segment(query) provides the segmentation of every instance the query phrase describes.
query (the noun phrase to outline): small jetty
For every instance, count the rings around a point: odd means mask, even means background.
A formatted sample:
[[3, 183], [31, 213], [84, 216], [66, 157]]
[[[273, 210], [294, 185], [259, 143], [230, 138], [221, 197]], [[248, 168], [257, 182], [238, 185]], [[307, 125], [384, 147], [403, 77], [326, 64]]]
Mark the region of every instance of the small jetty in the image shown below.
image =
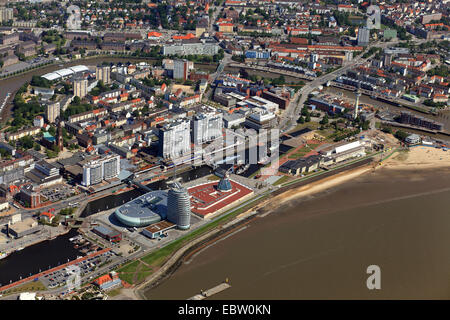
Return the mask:
[[227, 278], [225, 281], [218, 285], [212, 288], [205, 291], [201, 290], [201, 293], [194, 296], [186, 300], [203, 300], [213, 295], [221, 292], [231, 287]]

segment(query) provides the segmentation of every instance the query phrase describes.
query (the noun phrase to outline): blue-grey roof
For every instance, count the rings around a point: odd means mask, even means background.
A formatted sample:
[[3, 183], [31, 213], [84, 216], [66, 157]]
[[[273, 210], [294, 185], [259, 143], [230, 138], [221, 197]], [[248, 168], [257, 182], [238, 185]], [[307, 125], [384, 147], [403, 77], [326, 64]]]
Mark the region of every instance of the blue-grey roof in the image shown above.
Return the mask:
[[123, 205], [115, 211], [116, 217], [123, 223], [130, 226], [142, 226], [157, 222], [167, 217], [167, 191], [161, 190], [149, 192]]

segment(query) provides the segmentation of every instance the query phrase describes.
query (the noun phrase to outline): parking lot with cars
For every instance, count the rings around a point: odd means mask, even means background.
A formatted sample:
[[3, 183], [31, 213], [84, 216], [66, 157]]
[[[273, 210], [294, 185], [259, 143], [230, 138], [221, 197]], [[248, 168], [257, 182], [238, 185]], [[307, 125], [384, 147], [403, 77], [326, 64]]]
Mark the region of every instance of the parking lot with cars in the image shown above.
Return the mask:
[[67, 281], [77, 275], [78, 271], [80, 277], [84, 277], [95, 271], [98, 267], [112, 261], [115, 256], [114, 252], [106, 252], [98, 256], [87, 259], [83, 261], [62, 269], [53, 272], [44, 276], [39, 279], [44, 285], [50, 289], [58, 287], [67, 285]]

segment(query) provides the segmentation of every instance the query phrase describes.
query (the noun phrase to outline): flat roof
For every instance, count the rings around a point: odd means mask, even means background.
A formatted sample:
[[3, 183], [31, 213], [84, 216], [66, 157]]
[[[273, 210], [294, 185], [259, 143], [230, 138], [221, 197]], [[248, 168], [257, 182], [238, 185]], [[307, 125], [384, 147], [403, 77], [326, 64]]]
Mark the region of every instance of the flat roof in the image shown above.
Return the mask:
[[70, 69], [62, 69], [54, 72], [61, 76], [62, 76], [62, 77], [70, 75], [74, 73], [75, 72]]
[[56, 74], [58, 73], [52, 72], [47, 74], [46, 74], [41, 77], [44, 78], [50, 81], [56, 80], [56, 79], [60, 78], [60, 75]]
[[78, 65], [76, 66], [70, 67], [69, 69], [76, 73], [78, 72], [89, 71], [89, 68], [86, 66], [82, 65]]
[[191, 197], [191, 211], [194, 213], [203, 217], [222, 209], [228, 205], [252, 193], [253, 190], [237, 182], [230, 179], [232, 189], [226, 193], [217, 189], [218, 181], [211, 182], [195, 186], [187, 189]]
[[144, 229], [151, 233], [162, 232], [172, 228], [175, 227], [175, 224], [165, 220], [158, 222], [147, 227]]
[[34, 228], [38, 226], [37, 221], [36, 221], [30, 217], [23, 220], [10, 225], [9, 228], [10, 229], [14, 230], [17, 233], [21, 233]]

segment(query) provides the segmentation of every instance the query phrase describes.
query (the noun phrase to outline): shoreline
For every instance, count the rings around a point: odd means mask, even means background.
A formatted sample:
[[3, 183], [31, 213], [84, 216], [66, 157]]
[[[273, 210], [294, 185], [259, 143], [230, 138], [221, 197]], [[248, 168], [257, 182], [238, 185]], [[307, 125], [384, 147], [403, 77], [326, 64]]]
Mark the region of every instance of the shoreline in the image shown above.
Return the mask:
[[[279, 207], [280, 199], [282, 203], [305, 196], [322, 192], [334, 186], [338, 185], [362, 174], [368, 171], [374, 170], [373, 162], [371, 161], [355, 168], [351, 168], [300, 186], [288, 186], [287, 189], [278, 194], [271, 194], [263, 200], [245, 211], [223, 225], [215, 228], [196, 239], [186, 244], [171, 255], [167, 261], [154, 273], [148, 278], [133, 288], [127, 289], [123, 288], [122, 295], [134, 299], [146, 299], [145, 292], [156, 287], [175, 273], [185, 260], [197, 252], [208, 246], [212, 245], [219, 240], [241, 228], [257, 217], [264, 217], [271, 212], [274, 208], [268, 204], [276, 202]], [[287, 192], [289, 194], [286, 199]]]
[[[131, 292], [134, 299], [148, 299], [144, 293], [156, 287], [171, 276], [182, 264], [186, 259], [191, 257], [200, 251], [239, 229], [257, 217], [265, 217], [274, 211], [274, 209], [291, 201], [298, 200], [303, 197], [319, 194], [329, 189], [340, 185], [369, 172], [374, 172], [381, 168], [388, 170], [404, 170], [406, 171], [450, 167], [450, 162], [442, 159], [425, 162], [416, 162], [417, 156], [423, 154], [421, 146], [411, 149], [407, 151], [408, 157], [401, 159], [396, 158], [403, 153], [395, 150], [390, 157], [380, 164], [371, 161], [355, 168], [351, 168], [300, 186], [289, 186], [287, 190], [283, 191], [279, 194], [271, 195], [257, 204], [253, 207], [240, 214], [226, 224], [226, 227], [218, 230], [214, 229], [199, 238], [192, 241], [179, 249], [151, 276], [135, 287], [127, 290], [133, 291], [123, 295], [130, 297]], [[427, 152], [433, 150], [431, 157], [444, 152], [450, 156], [450, 154], [440, 149], [430, 148]]]

